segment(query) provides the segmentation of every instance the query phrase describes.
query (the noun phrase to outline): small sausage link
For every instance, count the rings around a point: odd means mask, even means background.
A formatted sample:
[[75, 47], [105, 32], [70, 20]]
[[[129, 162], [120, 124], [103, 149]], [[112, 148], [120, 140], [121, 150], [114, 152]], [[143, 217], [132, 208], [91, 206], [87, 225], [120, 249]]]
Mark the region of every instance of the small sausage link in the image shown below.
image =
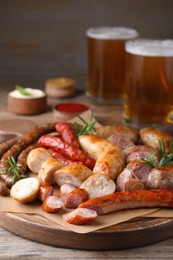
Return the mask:
[[47, 212], [48, 213], [53, 213], [57, 212], [62, 208], [63, 204], [63, 203], [59, 197], [55, 196], [48, 196], [44, 201], [42, 204], [42, 207], [43, 211]]
[[95, 164], [95, 160], [90, 157], [85, 153], [82, 150], [78, 149], [72, 145], [68, 144], [69, 143], [64, 142], [62, 138], [55, 137], [55, 136], [48, 135], [44, 135], [39, 138], [38, 143], [37, 141], [38, 146], [46, 148], [55, 150], [55, 151], [59, 152], [66, 157], [72, 160], [81, 162], [91, 169], [93, 168]]
[[67, 194], [65, 198], [65, 202], [64, 204], [66, 208], [69, 208], [74, 209], [78, 207], [78, 205], [85, 201], [87, 201], [89, 198], [89, 193], [84, 189], [80, 188], [76, 188], [76, 189], [72, 191], [68, 194]]
[[65, 165], [82, 164], [82, 162], [71, 160], [62, 155], [61, 153], [57, 152], [52, 149], [48, 149], [48, 150], [54, 158], [55, 158], [59, 161], [61, 162]]
[[53, 186], [46, 184], [41, 184], [40, 187], [38, 194], [38, 199], [43, 202], [44, 202], [45, 199], [49, 196], [53, 195], [54, 188], [53, 187]]
[[77, 208], [70, 212], [65, 214], [63, 214], [63, 220], [68, 223], [70, 224], [79, 225], [83, 225], [88, 223], [94, 220], [97, 216], [97, 215], [96, 211], [90, 209], [82, 208]]
[[64, 122], [60, 122], [55, 125], [56, 131], [60, 133], [64, 141], [76, 147], [77, 148], [79, 148], [79, 143], [77, 138], [74, 132], [69, 123]]

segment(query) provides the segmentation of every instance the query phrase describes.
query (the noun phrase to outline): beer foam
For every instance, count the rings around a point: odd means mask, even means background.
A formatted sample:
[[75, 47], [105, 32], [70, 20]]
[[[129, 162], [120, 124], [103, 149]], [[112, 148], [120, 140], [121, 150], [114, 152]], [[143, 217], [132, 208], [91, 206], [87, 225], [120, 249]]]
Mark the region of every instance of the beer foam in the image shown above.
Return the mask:
[[156, 40], [142, 39], [139, 39], [135, 40], [126, 42], [126, 51], [129, 53], [138, 55], [149, 56], [161, 57], [166, 56], [173, 56], [173, 40], [169, 39], [161, 40]]
[[138, 35], [137, 31], [133, 29], [125, 27], [99, 27], [95, 28], [91, 28], [86, 31], [86, 35], [89, 37], [97, 39], [128, 39], [137, 37]]

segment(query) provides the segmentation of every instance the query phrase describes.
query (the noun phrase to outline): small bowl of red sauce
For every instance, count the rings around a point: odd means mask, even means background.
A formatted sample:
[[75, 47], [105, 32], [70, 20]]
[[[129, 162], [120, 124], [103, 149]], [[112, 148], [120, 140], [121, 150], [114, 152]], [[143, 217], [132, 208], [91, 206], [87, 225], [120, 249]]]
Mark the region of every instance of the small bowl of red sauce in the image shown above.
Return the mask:
[[69, 102], [65, 103], [61, 103], [57, 104], [53, 107], [53, 111], [56, 121], [60, 122], [61, 121], [67, 121], [76, 116], [90, 109], [90, 107], [83, 103], [73, 102]]

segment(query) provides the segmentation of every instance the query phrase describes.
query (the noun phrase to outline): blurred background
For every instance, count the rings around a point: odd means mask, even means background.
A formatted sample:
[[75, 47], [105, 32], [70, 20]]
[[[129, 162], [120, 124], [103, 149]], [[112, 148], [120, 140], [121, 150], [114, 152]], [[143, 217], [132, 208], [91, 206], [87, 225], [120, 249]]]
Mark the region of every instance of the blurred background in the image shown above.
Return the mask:
[[98, 26], [125, 26], [137, 29], [141, 37], [154, 38], [173, 38], [173, 0], [61, 0], [0, 0], [0, 87], [7, 87], [12, 90], [17, 83], [25, 86], [23, 87], [33, 87], [44, 88], [44, 83], [48, 78], [65, 76], [74, 78], [77, 82], [77, 87], [81, 92], [85, 89], [87, 70], [86, 47], [86, 41], [85, 32], [89, 27]]

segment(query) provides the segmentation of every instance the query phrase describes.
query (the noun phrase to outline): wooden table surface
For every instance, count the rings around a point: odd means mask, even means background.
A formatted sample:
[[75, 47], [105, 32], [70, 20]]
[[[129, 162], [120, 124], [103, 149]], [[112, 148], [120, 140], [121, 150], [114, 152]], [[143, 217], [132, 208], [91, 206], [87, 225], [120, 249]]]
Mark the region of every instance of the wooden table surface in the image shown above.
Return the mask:
[[[149, 246], [138, 248], [122, 250], [110, 251], [82, 251], [73, 249], [59, 248], [27, 240], [21, 237], [19, 237], [7, 231], [0, 227], [0, 259], [66, 259], [118, 259], [138, 259], [173, 259], [173, 238]], [[31, 120], [41, 124], [45, 122], [45, 120], [49, 121], [54, 119], [52, 112], [52, 106], [57, 103], [63, 100], [52, 99], [48, 99], [48, 110], [43, 119], [43, 115], [23, 117], [24, 116], [17, 116], [7, 112], [7, 94], [10, 89], [9, 87], [3, 88], [3, 84], [0, 82], [0, 120], [18, 118], [23, 118]], [[114, 122], [121, 121], [122, 112], [120, 108], [115, 106], [111, 107], [100, 107], [93, 105], [95, 116], [100, 120], [101, 123]], [[88, 104], [92, 105], [85, 96], [84, 94], [78, 93], [73, 99], [70, 99], [70, 101], [76, 101], [90, 103]], [[109, 113], [106, 115], [107, 111]]]

